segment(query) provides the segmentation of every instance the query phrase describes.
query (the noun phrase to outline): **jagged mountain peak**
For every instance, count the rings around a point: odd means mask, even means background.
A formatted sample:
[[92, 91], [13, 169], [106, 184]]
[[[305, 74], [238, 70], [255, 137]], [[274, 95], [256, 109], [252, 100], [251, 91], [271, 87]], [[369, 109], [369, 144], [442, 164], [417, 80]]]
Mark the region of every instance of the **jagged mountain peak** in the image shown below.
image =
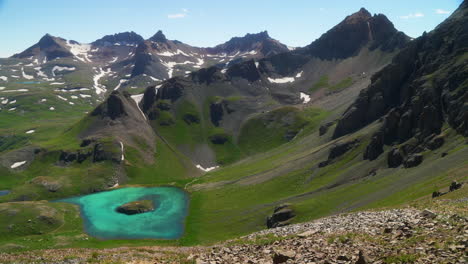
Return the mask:
[[154, 42], [166, 42], [167, 40], [166, 36], [164, 34], [161, 30], [158, 30], [156, 34], [154, 34], [151, 38], [147, 39]]
[[370, 12], [366, 9], [365, 8], [361, 8], [358, 12], [353, 13], [353, 14], [346, 17], [343, 22], [346, 23], [354, 24], [355, 23], [360, 23], [360, 22], [369, 20], [372, 16]]
[[259, 51], [266, 56], [283, 52], [288, 51], [287, 46], [274, 39], [270, 37], [266, 30], [258, 33], [249, 33], [241, 37], [233, 37], [228, 41], [222, 44], [218, 45], [211, 49], [212, 52], [224, 52], [229, 53], [238, 51], [242, 52], [255, 50]]
[[94, 45], [102, 45], [123, 44], [138, 44], [144, 41], [143, 37], [142, 37], [138, 34], [132, 31], [128, 32], [124, 32], [118, 33], [111, 35], [107, 35], [101, 38], [92, 43]]
[[65, 39], [57, 37], [54, 36], [48, 33], [47, 33], [42, 37], [41, 38], [38, 43], [41, 47], [43, 47], [51, 45], [55, 43], [59, 40], [65, 41]]
[[378, 48], [391, 51], [397, 48], [401, 48], [409, 41], [409, 37], [403, 33], [398, 31], [386, 16], [382, 14], [372, 16], [366, 9], [362, 8], [357, 12], [346, 17], [343, 21], [325, 33], [318, 39], [312, 43], [307, 47], [312, 55], [324, 59], [341, 59], [356, 55], [364, 46], [370, 44], [370, 50]]

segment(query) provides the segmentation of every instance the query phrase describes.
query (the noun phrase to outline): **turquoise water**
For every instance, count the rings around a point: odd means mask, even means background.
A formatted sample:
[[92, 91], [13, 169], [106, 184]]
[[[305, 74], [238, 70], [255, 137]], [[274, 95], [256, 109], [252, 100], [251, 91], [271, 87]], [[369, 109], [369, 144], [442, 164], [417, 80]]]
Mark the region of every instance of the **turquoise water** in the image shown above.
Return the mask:
[[22, 84], [38, 84], [42, 82], [36, 81], [24, 81], [22, 82], [17, 82], [15, 83]]
[[10, 193], [10, 191], [8, 190], [0, 190], [0, 196], [6, 195]]
[[[89, 235], [104, 239], [148, 238], [165, 239], [175, 239], [181, 237], [184, 231], [184, 221], [188, 211], [188, 196], [185, 192], [178, 188], [172, 187], [130, 187], [59, 200], [55, 202], [65, 202], [79, 205], [81, 210], [81, 215], [84, 221], [85, 230]], [[156, 206], [154, 211], [152, 211], [140, 214], [128, 215], [116, 212], [116, 208], [121, 205], [129, 202], [146, 199], [152, 200]]]

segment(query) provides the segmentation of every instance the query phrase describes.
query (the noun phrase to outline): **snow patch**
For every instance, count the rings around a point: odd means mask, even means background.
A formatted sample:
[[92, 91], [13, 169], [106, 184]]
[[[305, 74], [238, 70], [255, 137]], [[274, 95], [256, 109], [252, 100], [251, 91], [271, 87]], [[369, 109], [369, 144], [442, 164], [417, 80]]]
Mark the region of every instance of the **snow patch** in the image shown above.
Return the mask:
[[295, 78], [293, 77], [287, 77], [279, 78], [275, 79], [268, 77], [268, 80], [272, 83], [280, 83], [278, 84], [287, 83], [294, 82], [295, 80]]
[[25, 132], [27, 134], [31, 134], [35, 132], [35, 130], [29, 130]]
[[23, 78], [30, 80], [35, 78], [33, 77], [35, 76], [27, 75], [24, 71], [24, 67], [21, 68]]
[[65, 101], [68, 101], [68, 99], [63, 97], [59, 95], [57, 95], [58, 98]]
[[35, 67], [34, 69], [37, 71], [37, 75], [41, 77], [48, 78], [48, 77], [41, 69], [43, 68], [39, 67]]
[[303, 71], [299, 72], [295, 77], [297, 78], [301, 78], [301, 77], [303, 73]]
[[8, 81], [8, 77], [4, 76], [0, 76], [0, 80], [7, 81]]
[[54, 107], [50, 107], [49, 110], [54, 111], [56, 109]]
[[118, 82], [120, 83], [114, 88], [114, 90], [118, 90], [121, 86], [123, 83], [128, 82], [128, 79], [122, 79]]
[[142, 115], [145, 119], [146, 121], [147, 119], [145, 115], [139, 105], [139, 104], [143, 98], [144, 94], [138, 94], [136, 95], [132, 95], [131, 97], [135, 102], [136, 103], [139, 110]]
[[50, 83], [50, 85], [63, 85], [66, 83], [62, 82], [54, 82]]
[[91, 62], [91, 61], [88, 56], [88, 51], [89, 53], [91, 49], [91, 45], [89, 44], [74, 44], [69, 41], [67, 41], [66, 45], [70, 48], [70, 52], [78, 59], [84, 62]]
[[96, 91], [96, 94], [106, 93], [106, 86], [101, 84], [99, 84], [99, 80], [107, 74], [108, 74], [112, 71], [111, 70], [109, 67], [107, 71], [105, 71], [101, 68], [99, 68], [99, 72], [93, 77], [94, 87]]
[[56, 76], [55, 73], [57, 70], [58, 72], [65, 71], [73, 71], [77, 69], [74, 67], [68, 67], [54, 66], [51, 72], [54, 77]]
[[84, 94], [80, 94], [80, 97], [85, 98], [89, 98], [92, 96], [90, 95]]
[[201, 170], [207, 172], [211, 171], [215, 169], [219, 168], [219, 166], [215, 166], [206, 168], [203, 168], [201, 165], [197, 164], [196, 167]]
[[21, 162], [16, 162], [11, 165], [10, 168], [15, 169], [13, 168], [17, 168], [25, 164], [27, 162], [25, 161], [19, 161]]
[[300, 99], [302, 99], [304, 104], [308, 103], [311, 99], [310, 100], [310, 95], [306, 94], [302, 92], [300, 92]]
[[120, 140], [121, 152], [121, 161], [124, 161], [125, 157], [124, 159], [124, 146], [122, 142]]
[[7, 90], [1, 91], [5, 93], [18, 92], [27, 92], [30, 90], [26, 89], [17, 89], [15, 90]]

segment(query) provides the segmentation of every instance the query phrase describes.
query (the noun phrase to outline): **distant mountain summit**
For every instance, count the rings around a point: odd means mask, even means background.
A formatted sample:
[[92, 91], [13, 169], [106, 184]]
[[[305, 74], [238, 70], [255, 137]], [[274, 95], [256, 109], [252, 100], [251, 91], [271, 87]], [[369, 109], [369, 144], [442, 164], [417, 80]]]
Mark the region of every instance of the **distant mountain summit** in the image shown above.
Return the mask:
[[364, 46], [369, 44], [371, 49], [381, 48], [387, 51], [392, 51], [401, 47], [409, 41], [409, 37], [395, 29], [394, 25], [390, 22], [386, 16], [382, 14], [372, 16], [366, 9], [362, 8], [357, 12], [347, 17], [343, 21], [324, 34], [318, 39], [311, 44], [308, 48], [310, 53], [315, 56], [325, 59], [331, 59], [335, 58], [340, 59], [355, 55]]
[[236, 37], [232, 38], [227, 42], [208, 49], [209, 53], [230, 53], [238, 51], [240, 52], [251, 51], [255, 51], [267, 56], [280, 53], [285, 52], [289, 50], [287, 46], [274, 39], [270, 37], [267, 31], [264, 31], [259, 33], [253, 34], [247, 34], [243, 37]]
[[119, 33], [111, 35], [107, 35], [102, 38], [97, 40], [92, 43], [92, 45], [99, 46], [121, 45], [136, 45], [144, 41], [144, 38], [138, 34], [132, 31], [131, 32], [127, 32]]
[[153, 36], [148, 39], [149, 41], [158, 42], [167, 42], [167, 38], [166, 37], [161, 30], [158, 30]]
[[39, 42], [22, 52], [11, 56], [14, 58], [21, 58], [19, 59], [25, 58], [36, 57], [42, 61], [44, 60], [52, 60], [56, 58], [65, 57], [73, 57], [73, 55], [67, 47], [66, 44], [67, 41], [63, 38], [55, 37], [49, 34], [45, 34], [39, 41]]

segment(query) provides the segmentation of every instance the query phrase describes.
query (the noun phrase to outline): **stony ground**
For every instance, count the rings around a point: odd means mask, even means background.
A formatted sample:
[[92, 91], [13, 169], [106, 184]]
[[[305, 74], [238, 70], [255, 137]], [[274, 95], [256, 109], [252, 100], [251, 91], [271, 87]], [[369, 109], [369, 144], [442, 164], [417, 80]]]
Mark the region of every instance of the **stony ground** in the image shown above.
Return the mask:
[[451, 201], [438, 200], [429, 210], [411, 208], [380, 211], [369, 211], [331, 216], [311, 222], [266, 230], [210, 247], [155, 247], [119, 248], [98, 250], [86, 249], [59, 249], [6, 254], [0, 254], [0, 263], [195, 263], [199, 264], [236, 263], [351, 263], [355, 264], [374, 263], [468, 263], [467, 247], [468, 243], [468, 198]]

